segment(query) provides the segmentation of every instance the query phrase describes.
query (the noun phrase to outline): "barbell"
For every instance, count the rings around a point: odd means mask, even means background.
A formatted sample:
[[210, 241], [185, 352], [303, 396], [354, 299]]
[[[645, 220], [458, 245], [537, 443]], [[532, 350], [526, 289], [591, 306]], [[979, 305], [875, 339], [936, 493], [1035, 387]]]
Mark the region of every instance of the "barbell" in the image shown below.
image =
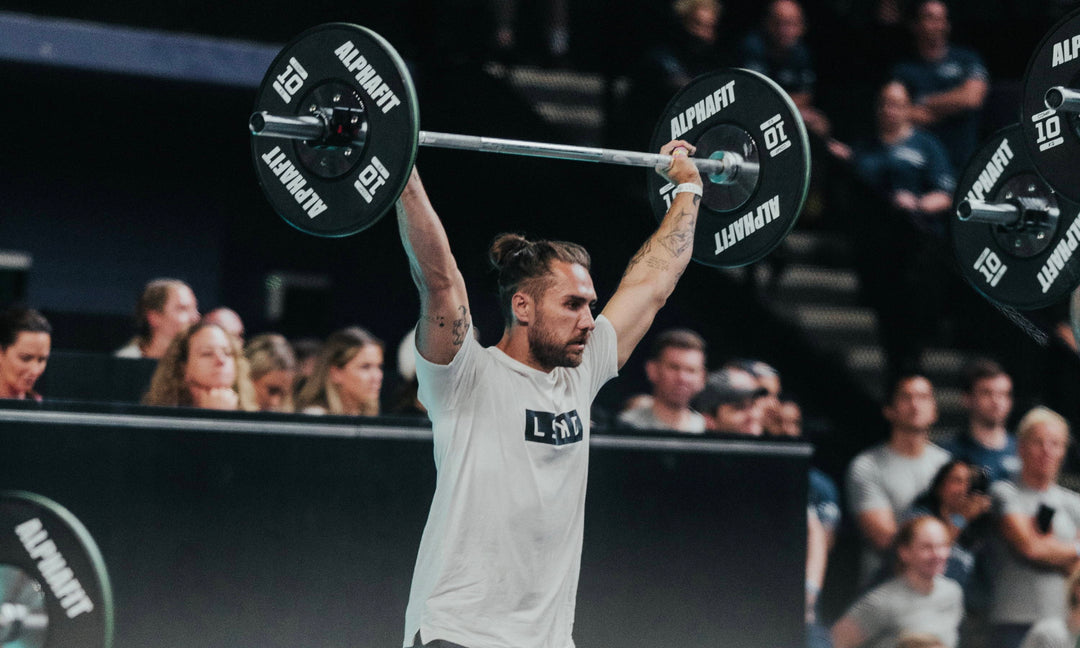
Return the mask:
[[1042, 308], [1062, 300], [1080, 285], [1080, 259], [1075, 253], [1080, 240], [1080, 103], [1080, 9], [1063, 18], [1049, 30], [1031, 56], [1025, 74], [1019, 122], [996, 132], [980, 146], [959, 179], [954, 199], [955, 217], [952, 221], [952, 238], [954, 250], [965, 278], [978, 291], [997, 304], [1022, 309]]
[[[391, 210], [404, 188], [420, 145], [435, 147], [643, 167], [667, 167], [671, 158], [660, 154], [421, 131], [416, 93], [405, 63], [388, 41], [366, 27], [332, 22], [309, 29], [290, 42], [277, 54], [260, 87], [249, 123], [254, 164], [261, 187], [277, 214], [302, 232], [327, 237], [350, 236], [371, 226]], [[654, 151], [671, 139], [684, 139], [697, 147], [695, 160], [705, 183], [695, 236], [693, 259], [713, 267], [737, 267], [757, 261], [778, 245], [794, 226], [809, 188], [810, 152], [805, 126], [791, 98], [772, 80], [749, 70], [725, 69], [698, 77], [674, 95], [660, 119], [651, 138]], [[658, 219], [664, 217], [676, 187], [653, 172], [648, 183], [650, 202]]]

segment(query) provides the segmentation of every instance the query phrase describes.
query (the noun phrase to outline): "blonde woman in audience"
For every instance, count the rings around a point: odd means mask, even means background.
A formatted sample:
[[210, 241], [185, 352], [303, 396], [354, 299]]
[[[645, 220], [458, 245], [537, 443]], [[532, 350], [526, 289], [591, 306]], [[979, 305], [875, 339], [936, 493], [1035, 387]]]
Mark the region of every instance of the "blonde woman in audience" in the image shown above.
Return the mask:
[[895, 648], [904, 634], [911, 633], [928, 633], [938, 638], [946, 648], [954, 648], [958, 643], [959, 627], [963, 614], [963, 595], [959, 584], [943, 575], [949, 555], [951, 542], [948, 530], [942, 522], [932, 516], [921, 516], [912, 519], [902, 525], [896, 536], [898, 574], [890, 580], [871, 590], [854, 603], [832, 629], [833, 648], [853, 648], [859, 646], [878, 648]]
[[377, 416], [380, 412], [379, 401], [383, 378], [383, 343], [363, 328], [351, 327], [334, 332], [325, 342], [318, 356], [312, 373], [297, 396], [296, 408], [303, 413], [361, 416]]
[[200, 322], [176, 336], [159, 362], [151, 381], [150, 389], [143, 400], [144, 404], [158, 406], [185, 406], [209, 409], [254, 411], [256, 407], [253, 387], [249, 375], [248, 366], [238, 341], [218, 326], [210, 323]]
[[292, 348], [284, 337], [278, 334], [269, 333], [254, 337], [245, 345], [244, 354], [249, 365], [251, 379], [255, 392], [257, 408], [261, 411], [294, 412], [293, 395], [296, 373], [296, 359]]
[[41, 400], [40, 395], [35, 392], [33, 388], [36, 382], [45, 370], [51, 348], [51, 326], [44, 316], [35, 310], [19, 308], [13, 308], [0, 313], [0, 399], [22, 399]]
[[116, 357], [160, 359], [165, 353], [173, 339], [199, 320], [198, 303], [192, 290], [185, 282], [175, 279], [164, 278], [153, 280], [146, 285], [136, 305], [136, 319], [137, 335], [114, 354]]

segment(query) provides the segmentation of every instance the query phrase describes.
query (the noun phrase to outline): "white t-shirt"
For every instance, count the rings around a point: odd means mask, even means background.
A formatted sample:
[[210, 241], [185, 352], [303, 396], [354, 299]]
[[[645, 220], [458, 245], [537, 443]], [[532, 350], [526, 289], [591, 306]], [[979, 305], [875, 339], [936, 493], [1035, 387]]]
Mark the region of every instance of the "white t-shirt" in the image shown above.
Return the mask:
[[[873, 510], [891, 510], [897, 520], [909, 508], [916, 497], [930, 486], [936, 473], [950, 458], [949, 453], [929, 442], [918, 457], [910, 457], [898, 454], [886, 444], [875, 446], [859, 454], [850, 464], [847, 474], [847, 489], [851, 512], [857, 518], [862, 513]], [[878, 572], [882, 564], [881, 556], [864, 536], [861, 563], [860, 583], [866, 586]]]
[[512, 359], [495, 347], [483, 348], [470, 335], [449, 365], [435, 365], [417, 355], [418, 396], [433, 422], [436, 489], [419, 549], [406, 616], [404, 646], [411, 646], [418, 629], [424, 642], [441, 639], [473, 648], [573, 648], [572, 632], [582, 545], [592, 400], [605, 382], [617, 375], [616, 335], [610, 321], [600, 316], [578, 367], [542, 372]]
[[934, 580], [932, 592], [924, 594], [911, 588], [902, 577], [895, 577], [865, 594], [853, 604], [846, 614], [862, 631], [867, 638], [863, 648], [894, 648], [901, 636], [906, 633], [927, 633], [936, 636], [948, 647], [957, 646], [959, 626], [963, 615], [963, 593], [958, 583], [943, 576], [938, 576]]

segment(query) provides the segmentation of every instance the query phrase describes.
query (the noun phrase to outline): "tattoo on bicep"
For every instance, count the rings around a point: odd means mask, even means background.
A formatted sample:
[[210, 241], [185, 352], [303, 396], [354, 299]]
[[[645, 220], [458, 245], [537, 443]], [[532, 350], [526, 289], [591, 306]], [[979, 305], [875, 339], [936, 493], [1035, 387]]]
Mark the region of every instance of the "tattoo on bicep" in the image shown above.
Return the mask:
[[456, 346], [462, 346], [469, 329], [469, 320], [467, 308], [463, 305], [458, 307], [459, 309], [460, 317], [453, 322], [453, 332], [452, 343]]
[[652, 244], [652, 240], [650, 237], [644, 244], [634, 255], [629, 262], [624, 272], [624, 276], [630, 273], [633, 268], [644, 259], [651, 249]]
[[440, 328], [444, 328], [446, 323], [445, 317], [441, 316], [424, 316], [423, 320]]

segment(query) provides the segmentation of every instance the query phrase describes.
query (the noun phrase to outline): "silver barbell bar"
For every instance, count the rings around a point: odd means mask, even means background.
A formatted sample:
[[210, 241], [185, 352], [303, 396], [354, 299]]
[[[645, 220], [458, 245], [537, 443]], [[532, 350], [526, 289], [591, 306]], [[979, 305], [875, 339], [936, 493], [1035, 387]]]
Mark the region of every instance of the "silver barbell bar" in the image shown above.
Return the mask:
[[[433, 132], [420, 130], [418, 140], [420, 145], [442, 148], [570, 160], [652, 168], [669, 166], [674, 158], [668, 155], [611, 149]], [[326, 141], [330, 135], [330, 123], [321, 113], [311, 116], [283, 116], [261, 111], [253, 114], [249, 120], [249, 129], [252, 135], [318, 142]], [[759, 169], [757, 164], [745, 160], [740, 154], [729, 151], [718, 151], [715, 158], [691, 158], [692, 163], [713, 183], [731, 184], [740, 173], [758, 174]], [[361, 130], [348, 140], [354, 146], [364, 146], [366, 132]]]

